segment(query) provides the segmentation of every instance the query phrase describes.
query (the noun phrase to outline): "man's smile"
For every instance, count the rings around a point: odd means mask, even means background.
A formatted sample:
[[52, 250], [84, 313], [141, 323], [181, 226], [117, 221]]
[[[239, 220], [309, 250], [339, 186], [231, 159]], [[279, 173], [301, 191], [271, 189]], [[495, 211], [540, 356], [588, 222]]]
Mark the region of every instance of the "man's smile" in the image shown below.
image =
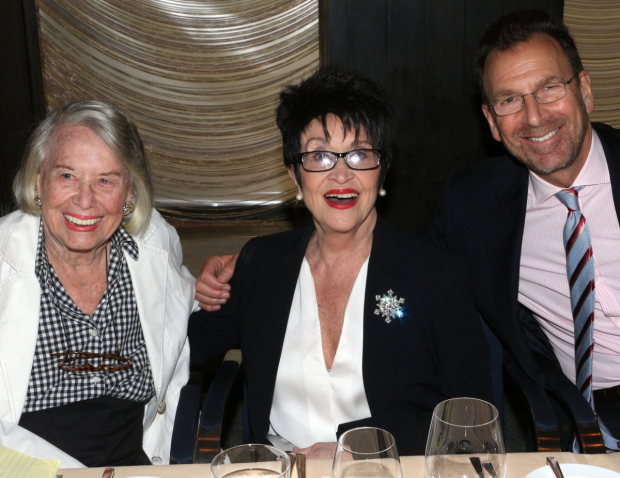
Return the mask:
[[527, 137], [528, 140], [535, 142], [542, 142], [554, 136], [559, 130], [559, 128], [556, 128], [556, 129], [541, 137]]

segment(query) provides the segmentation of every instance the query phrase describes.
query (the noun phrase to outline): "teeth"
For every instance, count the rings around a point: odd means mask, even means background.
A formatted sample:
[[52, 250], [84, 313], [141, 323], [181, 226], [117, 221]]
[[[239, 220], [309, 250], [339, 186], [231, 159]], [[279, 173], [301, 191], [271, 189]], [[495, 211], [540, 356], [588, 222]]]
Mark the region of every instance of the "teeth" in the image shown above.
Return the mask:
[[529, 138], [528, 139], [535, 142], [541, 142], [546, 140], [550, 138], [556, 134], [559, 129], [559, 128], [555, 130], [542, 137], [538, 138], [531, 137]]
[[97, 223], [101, 220], [101, 218], [87, 219], [83, 220], [66, 214], [63, 214], [64, 218], [70, 223], [76, 225], [84, 226], [88, 226], [93, 225]]
[[359, 194], [357, 193], [348, 193], [346, 194], [326, 194], [325, 197], [333, 197], [342, 199], [355, 198], [359, 196]]

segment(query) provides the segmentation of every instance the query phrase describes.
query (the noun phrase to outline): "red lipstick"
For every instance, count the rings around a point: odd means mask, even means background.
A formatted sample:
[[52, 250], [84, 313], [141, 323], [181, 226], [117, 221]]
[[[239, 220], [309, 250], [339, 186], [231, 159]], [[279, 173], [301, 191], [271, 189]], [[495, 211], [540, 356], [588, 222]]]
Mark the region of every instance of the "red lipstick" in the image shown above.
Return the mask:
[[[330, 190], [324, 194], [324, 198], [329, 206], [333, 208], [342, 210], [351, 208], [355, 206], [358, 201], [360, 196], [359, 192], [355, 190], [350, 188], [344, 189], [336, 189]], [[338, 196], [353, 194], [357, 196], [353, 196], [344, 198]]]
[[[101, 221], [97, 221], [95, 224], [89, 225], [82, 225], [74, 224], [68, 221], [64, 214], [63, 217], [68, 228], [74, 231], [79, 232], [89, 232], [94, 230], [98, 225]], [[85, 216], [70, 214], [66, 214], [72, 217], [82, 220], [97, 219], [102, 219], [102, 216]]]

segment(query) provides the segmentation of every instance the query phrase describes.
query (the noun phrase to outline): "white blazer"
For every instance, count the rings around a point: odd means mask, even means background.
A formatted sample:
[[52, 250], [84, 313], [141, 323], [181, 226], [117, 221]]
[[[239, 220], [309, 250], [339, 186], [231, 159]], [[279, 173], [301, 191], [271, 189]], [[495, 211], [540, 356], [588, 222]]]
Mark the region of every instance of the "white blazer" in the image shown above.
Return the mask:
[[[187, 339], [187, 319], [195, 307], [195, 280], [182, 264], [182, 250], [176, 230], [165, 221], [157, 211], [153, 210], [148, 228], [144, 234], [133, 236], [139, 247], [139, 261], [126, 257], [134, 289], [156, 393], [145, 408], [143, 448], [154, 464], [169, 464], [171, 437], [180, 390], [187, 381], [189, 374], [189, 345]], [[13, 425], [18, 423], [24, 406], [34, 355], [39, 323], [40, 287], [34, 270], [40, 218], [17, 211], [0, 219], [0, 444], [37, 456], [36, 449], [53, 449], [47, 442], [37, 445], [36, 441], [44, 441], [24, 429]], [[59, 458], [63, 462], [62, 467], [79, 466], [79, 462], [70, 460], [63, 453]]]

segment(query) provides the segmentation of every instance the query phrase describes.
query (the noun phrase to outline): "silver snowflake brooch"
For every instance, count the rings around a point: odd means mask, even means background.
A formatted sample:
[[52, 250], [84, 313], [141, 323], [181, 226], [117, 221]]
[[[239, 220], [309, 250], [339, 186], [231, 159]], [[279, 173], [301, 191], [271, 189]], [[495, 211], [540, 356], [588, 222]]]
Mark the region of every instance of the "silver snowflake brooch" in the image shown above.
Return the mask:
[[385, 318], [386, 323], [390, 323], [395, 318], [401, 318], [403, 315], [403, 311], [401, 306], [405, 301], [405, 299], [394, 296], [392, 290], [388, 290], [388, 292], [382, 296], [376, 295], [378, 309], [374, 311], [375, 315], [380, 315]]

